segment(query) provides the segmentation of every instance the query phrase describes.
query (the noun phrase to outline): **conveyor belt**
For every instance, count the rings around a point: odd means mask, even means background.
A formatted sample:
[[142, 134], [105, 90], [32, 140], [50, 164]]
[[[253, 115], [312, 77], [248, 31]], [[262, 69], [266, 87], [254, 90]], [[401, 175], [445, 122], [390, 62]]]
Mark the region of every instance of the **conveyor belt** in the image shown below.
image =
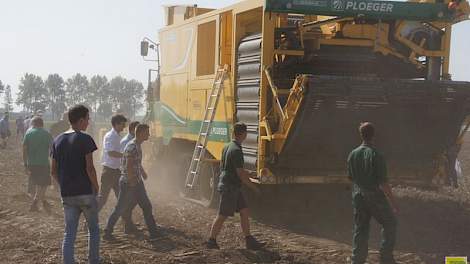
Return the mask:
[[376, 146], [386, 157], [392, 178], [407, 178], [431, 181], [435, 157], [444, 152], [455, 140], [468, 111], [470, 92], [470, 83], [442, 81], [437, 82], [410, 80], [386, 80], [374, 78], [363, 78], [323, 76], [310, 76], [303, 106], [283, 151], [280, 155], [277, 163], [272, 169], [275, 174], [281, 176], [331, 176], [345, 175], [347, 157], [351, 150], [361, 143], [357, 129], [361, 121], [372, 121], [376, 126]]
[[346, 47], [340, 46], [322, 45], [320, 50], [305, 50], [305, 56], [300, 59], [296, 57], [292, 57], [284, 62], [276, 64], [274, 77], [275, 79], [287, 76], [293, 77], [299, 74], [326, 75], [345, 76], [379, 77], [384, 78], [407, 79], [422, 78], [426, 78], [426, 68], [421, 69], [417, 69], [415, 65], [404, 61], [393, 56], [386, 56], [373, 52], [369, 47]]
[[237, 57], [237, 78], [236, 87], [237, 95], [236, 102], [237, 120], [248, 125], [248, 135], [243, 145], [245, 164], [247, 169], [255, 170], [257, 165], [258, 142], [259, 106], [259, 96], [261, 72], [261, 52], [262, 34], [256, 34], [245, 37], [241, 42], [238, 48]]

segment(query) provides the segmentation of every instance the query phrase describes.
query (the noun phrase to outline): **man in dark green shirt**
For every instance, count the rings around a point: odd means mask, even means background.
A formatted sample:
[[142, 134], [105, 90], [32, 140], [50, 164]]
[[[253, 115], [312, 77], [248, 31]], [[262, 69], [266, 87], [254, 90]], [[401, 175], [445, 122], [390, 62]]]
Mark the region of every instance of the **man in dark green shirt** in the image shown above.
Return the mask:
[[35, 117], [31, 120], [32, 128], [26, 132], [23, 141], [23, 156], [24, 164], [30, 175], [31, 182], [35, 191], [33, 202], [31, 206], [31, 211], [38, 211], [37, 203], [40, 199], [43, 203], [43, 207], [47, 212], [51, 208], [45, 199], [45, 193], [47, 188], [51, 183], [49, 160], [49, 152], [52, 141], [52, 136], [43, 127], [44, 123], [42, 117]]
[[395, 244], [397, 220], [395, 216], [398, 210], [395, 204], [390, 185], [388, 183], [385, 160], [383, 156], [372, 146], [372, 140], [374, 136], [375, 129], [372, 123], [362, 123], [359, 130], [363, 143], [351, 152], [348, 158], [348, 170], [349, 176], [352, 181], [352, 194], [354, 218], [353, 245], [352, 264], [361, 264], [365, 263], [368, 253], [368, 243], [370, 223], [371, 217], [375, 218], [382, 226], [382, 241], [380, 249], [381, 260], [380, 264], [391, 264], [396, 263], [393, 256], [393, 249]]
[[241, 187], [242, 183], [257, 193], [259, 193], [259, 189], [250, 179], [251, 173], [243, 168], [244, 164], [242, 142], [246, 139], [247, 133], [247, 128], [245, 124], [237, 122], [234, 126], [234, 133], [235, 137], [233, 141], [225, 146], [222, 153], [221, 164], [221, 172], [218, 186], [218, 190], [221, 196], [218, 215], [214, 221], [211, 230], [209, 239], [206, 246], [211, 249], [219, 249], [216, 239], [222, 228], [225, 220], [229, 217], [233, 216], [236, 211], [240, 213], [241, 224], [242, 230], [246, 240], [246, 248], [254, 250], [261, 249], [264, 245], [256, 240], [250, 233], [249, 218], [249, 211], [245, 200], [241, 191]]

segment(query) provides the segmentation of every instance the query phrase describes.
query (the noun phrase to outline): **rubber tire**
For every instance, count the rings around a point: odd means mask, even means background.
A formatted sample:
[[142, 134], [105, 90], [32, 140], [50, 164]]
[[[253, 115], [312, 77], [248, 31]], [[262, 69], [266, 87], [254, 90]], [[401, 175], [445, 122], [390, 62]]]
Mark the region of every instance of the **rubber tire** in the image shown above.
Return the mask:
[[202, 165], [199, 177], [198, 189], [199, 193], [199, 197], [202, 204], [206, 207], [210, 208], [214, 208], [218, 205], [219, 199], [219, 194], [217, 188], [219, 177], [219, 167], [215, 164], [210, 163], [206, 163]]

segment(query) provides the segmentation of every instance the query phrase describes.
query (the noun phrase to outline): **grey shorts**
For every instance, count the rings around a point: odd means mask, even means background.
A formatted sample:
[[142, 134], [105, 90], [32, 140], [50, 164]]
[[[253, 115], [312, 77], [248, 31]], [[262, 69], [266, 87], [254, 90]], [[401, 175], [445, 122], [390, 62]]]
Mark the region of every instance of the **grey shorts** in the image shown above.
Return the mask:
[[241, 191], [239, 190], [235, 190], [237, 191], [224, 191], [220, 192], [221, 198], [220, 196], [220, 201], [218, 214], [224, 216], [229, 217], [234, 216], [235, 212], [239, 212], [243, 209], [248, 208], [244, 197]]
[[31, 165], [29, 168], [31, 174], [30, 175], [32, 182], [34, 185], [43, 186], [47, 186], [51, 185], [51, 181], [50, 170], [49, 166], [40, 166]]

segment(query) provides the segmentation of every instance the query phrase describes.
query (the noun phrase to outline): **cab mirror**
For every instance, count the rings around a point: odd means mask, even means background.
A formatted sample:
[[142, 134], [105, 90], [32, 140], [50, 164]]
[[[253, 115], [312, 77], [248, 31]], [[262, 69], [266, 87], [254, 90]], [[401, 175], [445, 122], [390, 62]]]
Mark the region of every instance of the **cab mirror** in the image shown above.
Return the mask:
[[150, 42], [143, 40], [145, 41], [141, 41], [141, 52], [140, 50], [141, 56], [146, 57], [148, 55], [149, 43]]

